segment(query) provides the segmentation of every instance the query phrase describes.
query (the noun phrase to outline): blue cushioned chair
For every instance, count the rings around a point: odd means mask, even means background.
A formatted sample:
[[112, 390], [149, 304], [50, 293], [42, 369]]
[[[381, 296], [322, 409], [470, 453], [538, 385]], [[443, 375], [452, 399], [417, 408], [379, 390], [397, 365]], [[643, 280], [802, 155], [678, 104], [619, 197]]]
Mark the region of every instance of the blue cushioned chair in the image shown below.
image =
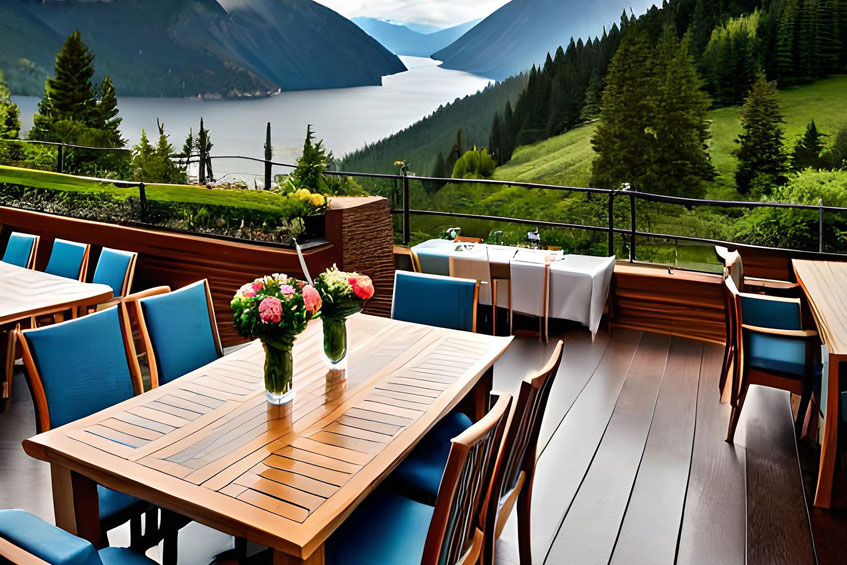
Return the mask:
[[418, 272], [446, 276], [450, 275], [449, 266], [449, 259], [457, 244], [453, 241], [442, 239], [434, 239], [422, 243], [412, 248], [412, 254], [413, 268]]
[[[122, 304], [100, 312], [43, 328], [24, 331], [16, 330], [16, 337], [20, 342], [27, 374], [36, 409], [37, 429], [40, 433], [90, 415], [130, 398], [142, 391], [140, 372], [132, 342], [126, 310]], [[140, 515], [149, 505], [132, 497], [97, 485], [103, 540], [107, 540], [105, 532], [129, 520], [133, 520], [132, 529], [134, 538], [140, 534]]]
[[16, 232], [11, 232], [2, 260], [4, 262], [24, 268], [34, 268], [37, 250], [40, 239], [40, 236], [20, 233]]
[[[522, 381], [519, 395], [499, 453], [491, 490], [493, 498], [487, 509], [484, 532], [485, 544], [482, 561], [486, 565], [493, 565], [495, 541], [499, 537], [516, 502], [518, 503], [518, 522], [520, 563], [532, 563], [530, 536], [530, 521], [532, 490], [536, 460], [536, 448], [547, 401], [562, 359], [563, 343], [559, 341], [545, 366], [534, 376], [527, 377]], [[462, 413], [454, 412], [437, 425], [391, 475], [392, 482], [405, 494], [411, 498], [430, 505], [434, 504], [450, 451], [450, 439], [462, 433], [472, 425], [470, 419]]]
[[111, 286], [115, 297], [125, 297], [131, 288], [138, 254], [104, 247], [101, 251], [93, 277], [92, 282]]
[[817, 331], [802, 329], [801, 303], [799, 299], [740, 293], [733, 279], [730, 275], [724, 282], [734, 308], [736, 359], [730, 401], [732, 409], [726, 441], [732, 442], [749, 386], [755, 384], [786, 390], [801, 397], [795, 428], [797, 435], [801, 432], [819, 368], [817, 357], [819, 343]]
[[488, 414], [453, 440], [435, 507], [420, 503], [385, 489], [379, 489], [365, 500], [328, 540], [326, 546], [326, 563], [346, 565], [404, 565], [410, 563], [433, 565], [474, 564], [479, 559], [483, 548], [483, 526], [481, 517], [488, 503], [488, 493], [495, 466], [496, 455], [511, 402], [509, 395], [502, 395]]
[[98, 551], [93, 544], [52, 525], [23, 510], [9, 509], [0, 511], [0, 557], [4, 557], [14, 563], [36, 562], [38, 560], [54, 565], [153, 565], [155, 562], [140, 554], [125, 548], [106, 548]]
[[173, 292], [144, 298], [138, 300], [138, 316], [149, 364], [152, 387], [165, 384], [215, 360], [222, 356], [222, 349], [218, 331], [208, 282], [203, 280]]
[[476, 315], [479, 291], [479, 281], [426, 274], [396, 271], [395, 276], [392, 315], [392, 319], [466, 331], [476, 331]]
[[52, 251], [45, 270], [47, 273], [62, 277], [84, 281], [86, 276], [88, 259], [90, 249], [90, 245], [70, 241], [56, 238], [54, 241]]

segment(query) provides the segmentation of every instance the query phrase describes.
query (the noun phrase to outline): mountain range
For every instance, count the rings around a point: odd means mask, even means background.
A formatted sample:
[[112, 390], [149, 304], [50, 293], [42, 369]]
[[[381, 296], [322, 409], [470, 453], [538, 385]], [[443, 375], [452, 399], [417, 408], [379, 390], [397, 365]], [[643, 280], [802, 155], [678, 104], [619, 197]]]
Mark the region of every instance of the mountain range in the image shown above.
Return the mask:
[[381, 85], [381, 77], [407, 70], [400, 59], [350, 21], [318, 3], [308, 0], [1, 0], [0, 5], [0, 68], [5, 71], [7, 83], [14, 94], [42, 95], [44, 80], [52, 71], [54, 57], [68, 34], [78, 29], [96, 57], [95, 66], [98, 76], [109, 74], [121, 96], [190, 96], [219, 97], [262, 96], [282, 91], [374, 85]]
[[434, 53], [448, 46], [459, 38], [481, 21], [479, 18], [456, 26], [434, 32], [424, 33], [411, 28], [406, 24], [395, 23], [373, 18], [363, 17], [356, 17], [351, 20], [367, 33], [395, 54], [423, 57], [429, 57]]
[[433, 54], [433, 58], [442, 61], [445, 68], [461, 70], [500, 80], [528, 69], [534, 64], [543, 64], [548, 53], [553, 53], [560, 45], [567, 45], [571, 37], [577, 38], [595, 34], [619, 19], [624, 10], [632, 10], [638, 15], [653, 5], [655, 0], [608, 0], [589, 2], [582, 0], [512, 0], [478, 24], [452, 44]]

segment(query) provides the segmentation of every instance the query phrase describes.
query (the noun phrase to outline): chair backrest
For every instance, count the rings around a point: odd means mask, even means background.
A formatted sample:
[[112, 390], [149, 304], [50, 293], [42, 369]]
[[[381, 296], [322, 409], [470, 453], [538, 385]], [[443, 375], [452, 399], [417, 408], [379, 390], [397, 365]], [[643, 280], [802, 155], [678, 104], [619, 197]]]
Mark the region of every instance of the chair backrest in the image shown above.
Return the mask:
[[563, 354], [563, 341], [558, 341], [549, 360], [537, 375], [527, 377], [522, 381], [518, 399], [511, 414], [503, 443], [498, 458], [491, 486], [491, 496], [486, 512], [486, 529], [491, 533], [495, 527], [500, 506], [499, 501], [517, 486], [521, 472], [525, 473], [524, 482], [531, 482], [535, 469], [537, 444], [544, 414], [551, 389], [559, 369]]
[[738, 297], [742, 324], [768, 328], [787, 330], [802, 330], [802, 316], [800, 299], [778, 297], [764, 295], [740, 293]]
[[453, 565], [457, 563], [475, 563], [482, 549], [483, 539], [482, 521], [495, 464], [511, 401], [511, 395], [502, 394], [491, 410], [479, 421], [453, 440], [437, 497], [433, 515], [427, 535], [422, 562], [425, 565]]
[[111, 286], [115, 297], [122, 297], [127, 295], [131, 288], [138, 253], [112, 249], [103, 247], [101, 251], [93, 277], [92, 282]]
[[[724, 283], [722, 286], [722, 294], [725, 312], [725, 327], [727, 346], [735, 345], [736, 324], [737, 324], [736, 316], [737, 312], [736, 296], [738, 293], [737, 286], [731, 276], [730, 268], [725, 266], [723, 274]], [[735, 289], [734, 294], [732, 289]]]
[[142, 391], [141, 379], [130, 332], [125, 308], [122, 304], [99, 312], [57, 324], [16, 333], [20, 341], [30, 386], [37, 412], [37, 428], [43, 432], [89, 415], [132, 397]]
[[203, 280], [172, 292], [139, 299], [137, 312], [150, 370], [152, 387], [167, 383], [215, 360], [223, 355], [208, 282]]
[[720, 263], [725, 266], [730, 252], [728, 248], [724, 246], [716, 245], [714, 247], [714, 251], [717, 258]]
[[46, 522], [26, 511], [17, 509], [0, 509], [0, 561], [4, 557], [14, 563], [62, 565], [101, 565], [102, 561], [94, 545], [87, 541], [71, 534]]
[[476, 331], [476, 314], [479, 295], [479, 284], [476, 280], [461, 279], [434, 275], [396, 271], [395, 276], [392, 315], [392, 319], [466, 331]]
[[40, 236], [27, 234], [16, 232], [11, 232], [2, 260], [3, 262], [15, 265], [24, 268], [34, 268], [38, 245], [40, 240]]
[[84, 244], [56, 238], [54, 242], [45, 272], [54, 275], [84, 281], [87, 268], [88, 257], [90, 248], [90, 244]]

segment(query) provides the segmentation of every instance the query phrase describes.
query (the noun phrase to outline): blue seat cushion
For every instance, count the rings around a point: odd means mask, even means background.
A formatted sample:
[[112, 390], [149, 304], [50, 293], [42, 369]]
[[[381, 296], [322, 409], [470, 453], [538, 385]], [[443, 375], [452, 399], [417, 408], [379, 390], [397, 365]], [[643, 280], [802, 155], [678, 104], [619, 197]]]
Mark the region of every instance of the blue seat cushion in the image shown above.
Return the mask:
[[26, 268], [32, 252], [32, 248], [35, 243], [35, 237], [27, 234], [12, 233], [2, 259], [3, 262]]
[[133, 551], [127, 548], [122, 548], [108, 547], [99, 551], [99, 557], [104, 565], [156, 565], [154, 561], [139, 553]]
[[741, 295], [742, 320], [744, 324], [777, 329], [792, 330], [802, 329], [802, 322], [799, 302], [778, 300], [758, 295]]
[[115, 296], [121, 296], [122, 289], [133, 254], [104, 248], [101, 252], [93, 278], [93, 283], [105, 284], [111, 287]]
[[326, 545], [326, 563], [338, 565], [406, 565], [412, 563], [420, 563], [434, 508], [411, 500], [398, 494], [379, 489], [366, 499], [329, 539]]
[[76, 279], [79, 277], [82, 264], [86, 249], [86, 245], [73, 242], [69, 242], [57, 239], [54, 243], [48, 263], [45, 269], [47, 273], [67, 278]]
[[151, 339], [158, 371], [159, 384], [165, 384], [217, 359], [218, 355], [214, 336], [212, 330], [205, 287], [201, 281], [171, 293], [145, 298], [139, 301], [143, 310], [144, 320]]
[[397, 271], [395, 275], [395, 284], [392, 314], [393, 319], [451, 329], [467, 331], [473, 331], [476, 281], [439, 276]]
[[467, 430], [472, 424], [471, 419], [463, 413], [457, 411], [450, 414], [437, 424], [415, 449], [392, 474], [392, 480], [412, 498], [434, 505], [438, 492], [451, 447], [451, 440]]
[[806, 355], [806, 344], [803, 340], [784, 338], [771, 335], [759, 334], [752, 332], [746, 332], [745, 354], [747, 365], [753, 368], [780, 373], [801, 378], [805, 375]]
[[101, 485], [97, 485], [99, 507], [99, 511], [101, 520], [107, 521], [114, 516], [141, 502], [139, 499], [123, 493], [106, 488]]
[[97, 551], [91, 543], [64, 531], [23, 510], [9, 510], [0, 510], [0, 537], [29, 553], [53, 565], [100, 565], [101, 561]]

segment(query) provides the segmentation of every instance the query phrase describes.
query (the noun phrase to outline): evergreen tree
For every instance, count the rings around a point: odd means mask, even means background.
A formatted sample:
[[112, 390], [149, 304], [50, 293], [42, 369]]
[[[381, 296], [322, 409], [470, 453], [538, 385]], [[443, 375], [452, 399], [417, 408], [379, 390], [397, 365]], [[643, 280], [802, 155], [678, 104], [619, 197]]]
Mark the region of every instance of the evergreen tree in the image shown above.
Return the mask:
[[736, 18], [715, 29], [702, 55], [700, 66], [706, 76], [710, 92], [717, 106], [733, 105], [740, 104], [743, 100], [762, 68], [760, 60], [761, 45], [757, 35], [760, 17], [759, 12], [755, 10], [752, 15]]
[[[2, 71], [0, 71], [0, 139], [18, 139], [21, 125], [19, 117], [20, 115], [18, 106], [12, 102], [11, 94], [5, 83]], [[3, 145], [0, 145], [0, 152], [4, 151]]]
[[823, 139], [825, 135], [820, 133], [817, 128], [813, 119], [808, 125], [804, 135], [798, 141], [793, 151], [791, 161], [793, 169], [798, 171], [808, 168], [819, 169], [821, 164], [821, 154], [824, 148]]
[[459, 158], [454, 166], [452, 173], [452, 178], [469, 179], [479, 179], [490, 178], [493, 174], [496, 167], [496, 162], [486, 149], [479, 149], [475, 147], [465, 153]]
[[121, 137], [119, 129], [122, 120], [119, 116], [118, 103], [114, 86], [110, 78], [107, 75], [102, 82], [100, 90], [100, 98], [97, 104], [97, 127], [103, 131], [106, 143], [111, 147], [123, 147], [127, 141]]
[[776, 84], [768, 81], [762, 74], [754, 84], [744, 104], [742, 112], [742, 122], [743, 132], [736, 141], [740, 146], [733, 152], [740, 162], [735, 176], [738, 189], [742, 194], [752, 192], [757, 195], [770, 193], [775, 186], [784, 184], [787, 161], [784, 145], [783, 119]]
[[775, 60], [778, 80], [783, 83], [790, 83], [797, 75], [797, 43], [800, 0], [787, 0], [780, 17], [776, 40], [776, 55]]
[[456, 141], [450, 150], [446, 160], [446, 169], [452, 171], [455, 164], [461, 157], [464, 153], [464, 145], [462, 137], [462, 131], [461, 128], [457, 130]]
[[504, 151], [501, 135], [502, 135], [502, 126], [499, 113], [495, 113], [494, 117], [492, 121], [491, 131], [489, 139], [489, 146], [492, 155], [499, 165], [504, 162], [501, 157]]
[[602, 103], [602, 97], [604, 86], [603, 81], [598, 70], [596, 68], [593, 72], [586, 91], [583, 107], [580, 114], [580, 120], [584, 122], [590, 121], [596, 119], [600, 114]]
[[310, 124], [308, 124], [302, 153], [297, 162], [297, 166], [292, 173], [291, 177], [297, 187], [307, 188], [311, 191], [324, 191], [325, 183], [323, 175], [333, 154], [326, 152], [322, 140], [316, 140]]
[[134, 147], [131, 164], [133, 171], [132, 176], [134, 180], [141, 182], [150, 182], [158, 179], [155, 178], [159, 171], [155, 170], [156, 152], [150, 143], [145, 130], [142, 129], [139, 143]]
[[214, 178], [212, 169], [211, 152], [213, 145], [211, 142], [209, 130], [205, 128], [203, 119], [201, 116], [199, 132], [196, 140], [195, 149], [199, 155], [200, 161], [199, 165], [201, 181], [210, 180]]
[[707, 115], [710, 105], [709, 97], [702, 91], [702, 83], [697, 73], [687, 45], [689, 37], [682, 43], [678, 41], [675, 32], [667, 27], [660, 41], [651, 72], [655, 79], [650, 130], [654, 139], [647, 147], [650, 151], [647, 157], [648, 168], [647, 173], [640, 186], [653, 192], [690, 197], [702, 197], [704, 180], [711, 180], [715, 173], [710, 160], [707, 143], [710, 136]]
[[847, 170], [847, 127], [840, 129], [835, 136], [833, 144], [824, 154], [822, 158], [822, 166], [828, 169], [835, 170]]
[[[436, 158], [432, 172], [430, 176], [438, 178], [449, 178], [451, 173], [447, 169], [443, 153], [439, 152]], [[425, 189], [428, 194], [434, 194], [446, 184], [445, 181], [428, 181], [423, 183]]]
[[30, 135], [34, 139], [58, 141], [70, 141], [61, 138], [61, 134], [75, 129], [61, 126], [57, 122], [76, 122], [82, 127], [95, 128], [101, 125], [98, 121], [97, 103], [92, 78], [94, 74], [93, 60], [94, 56], [83, 42], [79, 31], [70, 34], [55, 59], [54, 77], [46, 80], [44, 96], [38, 106], [38, 112], [34, 117], [34, 125]]
[[[638, 29], [624, 31], [621, 43], [610, 65], [606, 81], [607, 85], [603, 94], [600, 121], [591, 143], [598, 155], [593, 162], [591, 185], [602, 188], [617, 188], [624, 182], [636, 183], [636, 179], [645, 179], [647, 161], [644, 157], [655, 140], [649, 132], [651, 125], [650, 117], [653, 113], [654, 99], [652, 95], [654, 80], [650, 73], [650, 55], [652, 47], [646, 32]], [[636, 185], [640, 189], [649, 190], [649, 188]]]

